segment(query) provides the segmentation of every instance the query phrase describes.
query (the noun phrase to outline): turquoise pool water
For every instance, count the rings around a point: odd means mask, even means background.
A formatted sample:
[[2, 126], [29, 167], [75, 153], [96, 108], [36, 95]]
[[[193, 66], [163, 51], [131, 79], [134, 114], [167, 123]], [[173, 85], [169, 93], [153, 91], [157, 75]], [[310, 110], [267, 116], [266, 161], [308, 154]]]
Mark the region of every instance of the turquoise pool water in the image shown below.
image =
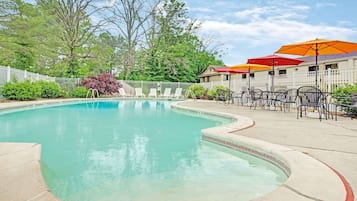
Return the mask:
[[170, 102], [162, 101], [134, 100], [122, 100], [73, 104], [12, 112], [0, 113], [0, 142], [33, 142], [42, 144], [42, 171], [47, 184], [55, 195], [63, 200], [74, 201], [94, 201], [103, 200], [108, 201], [155, 200], [248, 200], [267, 193], [275, 189], [286, 180], [286, 176], [279, 169], [267, 162], [245, 154], [227, 149], [205, 142], [201, 141], [201, 129], [227, 123], [228, 120], [215, 117], [210, 117], [177, 111], [170, 108]]

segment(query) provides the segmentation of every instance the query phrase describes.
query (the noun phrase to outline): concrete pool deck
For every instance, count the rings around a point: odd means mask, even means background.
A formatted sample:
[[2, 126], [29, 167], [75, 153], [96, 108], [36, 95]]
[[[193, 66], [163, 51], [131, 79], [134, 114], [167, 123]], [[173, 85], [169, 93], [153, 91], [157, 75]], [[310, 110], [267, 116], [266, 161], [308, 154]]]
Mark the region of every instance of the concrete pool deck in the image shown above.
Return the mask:
[[[233, 127], [227, 126], [218, 132], [230, 132], [229, 138], [240, 138], [248, 141], [253, 139], [252, 143], [256, 143], [255, 139], [273, 143], [273, 147], [288, 154], [295, 154], [298, 158], [292, 163], [300, 165], [301, 169], [295, 166], [290, 167], [293, 176], [296, 171], [300, 174], [310, 175], [311, 178], [293, 180], [298, 182], [291, 187], [290, 183], [265, 196], [258, 199], [263, 201], [272, 200], [302, 200], [346, 200], [346, 193], [342, 182], [338, 175], [328, 168], [325, 164], [336, 170], [345, 178], [356, 194], [357, 184], [357, 125], [356, 120], [339, 117], [338, 121], [328, 120], [319, 121], [318, 119], [304, 118], [297, 120], [295, 111], [288, 112], [261, 110], [262, 109], [253, 110], [246, 107], [234, 105], [226, 105], [212, 101], [187, 101], [178, 103], [178, 106], [215, 113], [222, 113], [234, 116], [240, 116], [243, 121], [236, 123]], [[0, 200], [57, 200], [48, 190], [40, 174], [39, 166], [40, 146], [35, 144], [12, 144], [0, 143]], [[40, 104], [53, 104], [69, 100], [55, 100], [47, 101], [41, 101], [0, 103], [0, 110], [10, 108], [25, 107]], [[15, 172], [13, 167], [23, 167], [22, 172]], [[323, 171], [314, 173], [316, 166], [321, 167]], [[306, 168], [313, 168], [308, 172], [298, 172]], [[311, 163], [299, 163], [307, 158]], [[329, 190], [317, 192], [313, 189], [325, 189]], [[236, 128], [248, 127], [242, 130]], [[21, 152], [25, 147], [27, 152]], [[27, 166], [32, 163], [36, 165]], [[323, 160], [324, 164], [319, 162]], [[313, 180], [317, 178], [322, 180]], [[27, 181], [35, 181], [30, 183]]]
[[[254, 120], [254, 124], [247, 129], [232, 131], [230, 138], [246, 137], [284, 146], [294, 151], [297, 151], [316, 160], [311, 163], [312, 165], [317, 161], [322, 161], [319, 165], [329, 166], [335, 170], [346, 179], [346, 184], [350, 186], [356, 196], [357, 182], [357, 122], [349, 118], [339, 117], [337, 122], [330, 119], [320, 121], [316, 119], [305, 117], [296, 120], [296, 111], [287, 112], [258, 109], [255, 110], [248, 107], [233, 105], [226, 105], [212, 101], [187, 101], [178, 104], [181, 106], [198, 110], [243, 116]], [[332, 175], [333, 171], [325, 172], [313, 172], [314, 170], [310, 168], [310, 177], [294, 184], [294, 188], [288, 185], [283, 185], [283, 187], [257, 200], [321, 200], [346, 200], [353, 201], [353, 193], [347, 197], [346, 190], [341, 191], [343, 183], [338, 174]], [[305, 169], [310, 164], [304, 163], [305, 159], [297, 159], [296, 163], [300, 164], [301, 170]], [[326, 177], [333, 177], [330, 186], [326, 186], [327, 182]], [[335, 198], [331, 197], [330, 193], [337, 193]], [[225, 127], [220, 131], [225, 134]], [[293, 168], [292, 175], [294, 175], [294, 171], [298, 170]]]

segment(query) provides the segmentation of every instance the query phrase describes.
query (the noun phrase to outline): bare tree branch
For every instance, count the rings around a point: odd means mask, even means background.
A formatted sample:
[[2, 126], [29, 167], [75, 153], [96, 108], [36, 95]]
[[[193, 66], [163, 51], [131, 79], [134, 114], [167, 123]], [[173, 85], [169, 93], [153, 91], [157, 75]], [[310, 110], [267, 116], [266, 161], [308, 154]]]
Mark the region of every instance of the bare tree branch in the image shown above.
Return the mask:
[[[109, 22], [114, 25], [122, 38], [123, 38], [125, 42], [126, 54], [124, 64], [126, 72], [131, 72], [133, 67], [135, 63], [135, 52], [138, 47], [143, 46], [140, 44], [140, 40], [145, 34], [145, 28], [144, 23], [149, 20], [152, 15], [152, 9], [146, 5], [149, 5], [150, 1], [136, 0], [117, 0], [112, 8], [112, 17]], [[154, 1], [152, 2], [157, 2], [158, 0]]]
[[[59, 37], [63, 42], [68, 49], [68, 53], [62, 53], [67, 56], [69, 67], [73, 69], [71, 69], [72, 73], [74, 72], [75, 65], [77, 58], [88, 58], [90, 54], [90, 48], [83, 48], [87, 46], [89, 41], [100, 28], [106, 23], [104, 19], [98, 20], [97, 22], [93, 22], [92, 17], [94, 18], [99, 16], [99, 12], [107, 8], [108, 7], [95, 7], [95, 0], [40, 0], [44, 5], [48, 5], [49, 9], [53, 10], [57, 17], [57, 23], [61, 25], [63, 32]], [[78, 48], [82, 48], [80, 53], [79, 54], [77, 50]]]

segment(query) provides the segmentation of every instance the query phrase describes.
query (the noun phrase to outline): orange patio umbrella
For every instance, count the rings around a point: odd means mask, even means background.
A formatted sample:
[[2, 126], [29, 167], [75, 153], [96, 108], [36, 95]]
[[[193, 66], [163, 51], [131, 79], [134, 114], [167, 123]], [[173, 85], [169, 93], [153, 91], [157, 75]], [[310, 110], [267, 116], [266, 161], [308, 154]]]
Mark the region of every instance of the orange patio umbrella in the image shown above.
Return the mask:
[[314, 40], [310, 40], [305, 42], [289, 44], [288, 45], [284, 45], [278, 50], [274, 53], [289, 54], [293, 55], [310, 56], [315, 56], [315, 86], [318, 87], [317, 82], [317, 75], [318, 57], [319, 55], [336, 54], [340, 54], [349, 53], [355, 51], [357, 51], [357, 43], [335, 40], [316, 39]]
[[273, 67], [267, 65], [253, 64], [237, 64], [239, 65], [229, 66], [228, 67], [234, 70], [237, 70], [248, 71], [248, 91], [250, 88], [250, 72], [253, 71], [258, 71], [269, 70]]

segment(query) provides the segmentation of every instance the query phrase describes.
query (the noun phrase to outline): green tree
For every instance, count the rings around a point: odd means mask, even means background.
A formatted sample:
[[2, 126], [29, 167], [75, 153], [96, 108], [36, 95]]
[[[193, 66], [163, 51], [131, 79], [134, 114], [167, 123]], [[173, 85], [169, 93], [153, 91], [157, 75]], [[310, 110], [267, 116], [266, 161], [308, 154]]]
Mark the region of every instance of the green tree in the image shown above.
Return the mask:
[[[203, 48], [202, 42], [194, 33], [199, 28], [196, 23], [191, 20], [187, 17], [187, 9], [184, 3], [174, 0], [167, 0], [162, 2], [160, 9], [157, 9], [153, 14], [153, 19], [155, 23], [148, 32], [146, 32], [148, 48], [146, 51], [146, 64], [144, 68], [136, 69], [133, 78], [138, 77], [145, 77], [151, 80], [177, 81], [194, 82], [198, 82], [198, 76], [205, 70], [208, 65], [221, 64], [222, 62], [215, 59], [215, 55]], [[138, 73], [144, 74], [146, 76], [138, 76]]]
[[95, 38], [95, 44], [93, 48], [92, 47], [92, 52], [94, 59], [96, 62], [97, 70], [101, 72], [97, 73], [107, 72], [111, 73], [114, 67], [118, 61], [116, 53], [119, 45], [118, 42], [117, 38], [110, 33], [111, 32], [105, 31], [107, 32], [102, 32], [99, 36]]
[[35, 49], [36, 41], [32, 38], [37, 29], [35, 19], [34, 19], [38, 14], [37, 10], [30, 4], [26, 4], [20, 0], [16, 0], [10, 4], [8, 2], [9, 7], [2, 8], [2, 13], [7, 13], [2, 15], [6, 16], [1, 22], [1, 26], [3, 27], [0, 31], [0, 44], [2, 48], [2, 52], [6, 52], [6, 56], [12, 57], [8, 61], [7, 65], [22, 69], [29, 70], [31, 66], [33, 66], [34, 61], [33, 54], [33, 50]]
[[56, 56], [56, 47], [60, 47], [53, 38], [53, 33], [56, 33], [57, 26], [55, 24], [51, 15], [44, 10], [41, 6], [26, 3], [21, 0], [17, 0], [10, 3], [8, 3], [9, 6], [3, 8], [0, 12], [2, 13], [0, 19], [0, 36], [1, 55], [2, 65], [9, 65], [13, 67], [38, 72], [44, 72], [49, 66], [43, 64], [48, 63], [49, 57], [52, 61]]
[[11, 61], [11, 66], [15, 68], [22, 69], [26, 70], [31, 69], [34, 64], [34, 56], [30, 49], [29, 51], [16, 51], [14, 54], [14, 58], [12, 62]]
[[[193, 82], [198, 81], [198, 76], [210, 65], [219, 65], [223, 63], [216, 59], [217, 55], [216, 51], [209, 50], [205, 44], [195, 33], [199, 28], [196, 23], [187, 17], [187, 9], [184, 3], [177, 0], [116, 0], [110, 10], [113, 12], [100, 12], [105, 10], [109, 11], [107, 6], [102, 6], [95, 0], [37, 0], [29, 2], [24, 0], [0, 0], [1, 5], [0, 10], [0, 65], [10, 65], [14, 67], [44, 74], [61, 77], [65, 76], [78, 77], [93, 75], [104, 72], [111, 72], [111, 69], [119, 69], [121, 79], [134, 79], [164, 81], [180, 81]], [[114, 25], [117, 35], [109, 31], [109, 27], [102, 26], [108, 19]], [[114, 15], [110, 18], [105, 16], [110, 13]]]

